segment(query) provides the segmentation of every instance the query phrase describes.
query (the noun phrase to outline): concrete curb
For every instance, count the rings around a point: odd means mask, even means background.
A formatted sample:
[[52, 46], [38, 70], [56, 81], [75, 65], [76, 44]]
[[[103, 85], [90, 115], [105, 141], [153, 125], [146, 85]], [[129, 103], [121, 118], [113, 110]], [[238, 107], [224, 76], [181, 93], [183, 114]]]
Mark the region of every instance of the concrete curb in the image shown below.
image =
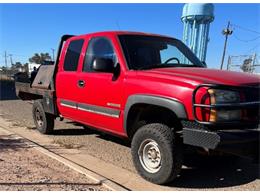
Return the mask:
[[11, 131], [8, 130], [7, 128], [9, 128], [1, 124], [0, 127], [0, 131], [1, 131], [7, 134], [15, 134], [15, 138], [25, 140], [25, 143], [30, 146], [42, 153], [60, 162], [74, 170], [84, 175], [91, 180], [95, 181], [95, 183], [98, 183], [104, 187], [110, 190], [115, 191], [127, 191], [128, 189], [104, 177], [82, 166], [77, 164], [72, 161], [61, 156], [45, 148], [40, 145], [29, 139], [16, 134]]

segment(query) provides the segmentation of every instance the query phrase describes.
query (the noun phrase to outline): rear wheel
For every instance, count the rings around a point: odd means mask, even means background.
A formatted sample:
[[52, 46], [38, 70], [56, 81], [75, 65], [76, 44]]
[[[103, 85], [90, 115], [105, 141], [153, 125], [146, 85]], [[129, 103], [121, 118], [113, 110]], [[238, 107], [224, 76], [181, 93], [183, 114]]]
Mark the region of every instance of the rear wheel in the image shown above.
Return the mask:
[[133, 138], [131, 147], [133, 160], [135, 167], [140, 175], [147, 180], [154, 183], [159, 184], [163, 184], [168, 183], [175, 179], [180, 172], [182, 165], [182, 143], [177, 143], [173, 130], [167, 126], [163, 124], [157, 123], [154, 123], [145, 125], [139, 129], [138, 129]]
[[36, 100], [33, 105], [32, 111], [35, 127], [36, 125], [37, 130], [43, 134], [49, 134], [53, 131], [54, 127], [54, 116], [50, 114], [45, 112], [43, 107], [42, 102], [41, 100]]

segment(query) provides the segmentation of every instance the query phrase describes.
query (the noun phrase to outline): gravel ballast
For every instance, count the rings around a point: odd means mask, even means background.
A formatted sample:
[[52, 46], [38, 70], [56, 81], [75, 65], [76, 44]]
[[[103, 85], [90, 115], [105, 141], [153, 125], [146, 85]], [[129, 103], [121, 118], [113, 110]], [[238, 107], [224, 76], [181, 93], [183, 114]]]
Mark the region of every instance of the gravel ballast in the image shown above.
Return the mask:
[[62, 190], [85, 191], [94, 191], [107, 190], [97, 183], [88, 179], [83, 175], [73, 170], [59, 162], [53, 159], [52, 159], [36, 150], [32, 147], [24, 143], [24, 140], [16, 138], [11, 135], [0, 135], [0, 191], [28, 191], [51, 190], [58, 191]]

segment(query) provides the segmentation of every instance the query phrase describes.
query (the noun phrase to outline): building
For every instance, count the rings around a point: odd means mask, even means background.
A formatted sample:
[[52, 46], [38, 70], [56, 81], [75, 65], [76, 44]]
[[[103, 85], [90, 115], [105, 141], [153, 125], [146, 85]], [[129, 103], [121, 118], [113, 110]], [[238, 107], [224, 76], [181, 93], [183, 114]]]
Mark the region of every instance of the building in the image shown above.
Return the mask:
[[29, 63], [28, 66], [29, 75], [31, 72], [32, 72], [34, 67], [36, 67], [38, 69], [40, 65], [40, 64], [33, 63]]

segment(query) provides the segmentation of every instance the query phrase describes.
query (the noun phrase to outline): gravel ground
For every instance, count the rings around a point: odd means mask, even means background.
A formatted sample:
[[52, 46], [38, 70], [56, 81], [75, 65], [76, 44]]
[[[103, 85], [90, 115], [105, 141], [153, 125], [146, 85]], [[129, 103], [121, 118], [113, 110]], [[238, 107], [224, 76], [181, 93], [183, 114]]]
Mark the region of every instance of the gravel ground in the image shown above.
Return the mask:
[[94, 182], [89, 180], [83, 175], [72, 170], [66, 166], [61, 163], [50, 158], [36, 150], [24, 143], [23, 139], [18, 139], [12, 136], [8, 135], [0, 135], [0, 181], [0, 191], [21, 191], [19, 190], [27, 191], [52, 190], [57, 191], [61, 190], [86, 191], [92, 191], [107, 190]]
[[[200, 158], [195, 161], [192, 157], [190, 167], [195, 167], [183, 170], [179, 179], [169, 186], [180, 188], [187, 190], [192, 189], [207, 189], [236, 190], [260, 190], [260, 170], [259, 165], [252, 164], [250, 160], [244, 159], [238, 159], [236, 163], [226, 159], [221, 160]], [[118, 138], [109, 135], [105, 135], [99, 132], [92, 130], [86, 130], [72, 122], [65, 120], [61, 122], [57, 120], [55, 122], [55, 130], [54, 135], [50, 135], [54, 142], [69, 148], [79, 148], [86, 153], [99, 158], [105, 161], [126, 169], [135, 172], [132, 162], [129, 144], [126, 143]], [[18, 126], [25, 126], [31, 129], [35, 129], [32, 119], [31, 109], [32, 105], [17, 99], [15, 96], [13, 86], [0, 84], [2, 94], [0, 104], [0, 114], [5, 118], [10, 120]]]
[[[93, 156], [97, 157], [107, 162], [112, 163], [128, 170], [135, 171], [132, 163], [130, 149], [125, 142], [118, 138], [108, 135], [89, 129], [85, 130], [83, 127], [76, 124], [70, 121], [66, 120], [62, 121], [56, 120], [55, 123], [55, 130], [54, 135], [47, 135], [52, 138], [54, 143], [57, 143], [63, 145], [68, 148], [80, 148], [85, 151], [89, 154]], [[0, 101], [0, 114], [3, 118], [7, 119], [13, 123], [17, 126], [25, 126], [30, 129], [35, 129], [35, 126], [33, 122], [31, 112], [32, 104], [18, 100], [12, 100], [10, 101]]]
[[[73, 147], [78, 148], [80, 147], [88, 153], [88, 154], [126, 169], [135, 172], [133, 165], [129, 146], [125, 142], [118, 138], [95, 131], [90, 129], [86, 130], [82, 127], [70, 121], [66, 120], [62, 121], [62, 122], [57, 119], [55, 122], [55, 130], [54, 135], [47, 135], [53, 139], [54, 143], [58, 143], [65, 146], [69, 148]], [[30, 129], [35, 129], [32, 117], [32, 104], [20, 100], [16, 98], [14, 86], [12, 83], [4, 84], [0, 83], [0, 115], [5, 118], [8, 119], [18, 126], [25, 126]]]

